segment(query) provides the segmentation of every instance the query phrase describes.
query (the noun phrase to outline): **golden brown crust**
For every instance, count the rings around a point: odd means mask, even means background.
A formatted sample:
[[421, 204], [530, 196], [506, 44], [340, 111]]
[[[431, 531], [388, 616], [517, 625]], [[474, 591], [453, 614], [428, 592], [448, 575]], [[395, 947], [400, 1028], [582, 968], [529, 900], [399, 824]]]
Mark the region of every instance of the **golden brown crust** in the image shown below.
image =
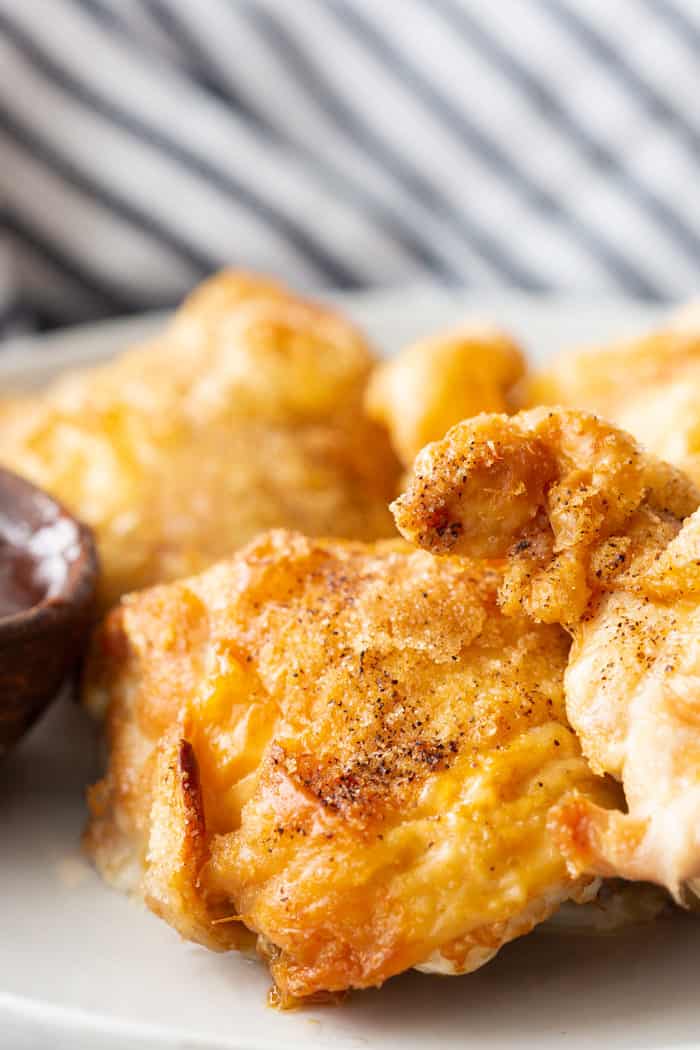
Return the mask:
[[368, 414], [388, 429], [395, 449], [404, 467], [409, 468], [420, 449], [429, 442], [441, 438], [453, 424], [483, 412], [505, 412], [512, 408], [511, 390], [525, 372], [525, 359], [520, 349], [506, 333], [493, 326], [472, 321], [409, 346], [375, 370], [367, 391], [366, 402]]
[[579, 796], [561, 803], [549, 823], [573, 870], [659, 882], [681, 898], [683, 882], [700, 878], [700, 698], [700, 515], [698, 490], [686, 476], [642, 451], [632, 438], [591, 416], [573, 411], [540, 409], [514, 417], [488, 416], [459, 426], [419, 456], [411, 489], [394, 504], [399, 531], [429, 549], [505, 555], [509, 562], [499, 594], [505, 611], [526, 612], [541, 621], [565, 623], [574, 638], [565, 677], [568, 716], [594, 769], [619, 777], [625, 788], [628, 812], [610, 812]]
[[397, 526], [404, 537], [436, 553], [452, 552], [474, 557], [508, 557], [509, 563], [500, 597], [506, 612], [520, 607], [540, 621], [573, 624], [581, 617], [594, 593], [622, 573], [639, 546], [651, 545], [650, 530], [657, 537], [694, 510], [700, 501], [700, 492], [685, 475], [645, 453], [630, 436], [592, 415], [565, 409], [536, 409], [513, 416], [484, 415], [455, 426], [442, 441], [429, 445], [417, 458], [410, 487], [392, 506]]
[[[500, 573], [458, 558], [439, 560], [396, 541], [375, 545], [312, 540], [290, 533], [271, 533], [199, 577], [130, 597], [110, 615], [96, 642], [86, 684], [87, 702], [109, 702], [111, 761], [88, 832], [88, 845], [105, 875], [118, 881], [129, 849], [150, 900], [181, 932], [204, 941], [201, 906], [212, 916], [235, 915], [258, 936], [258, 947], [269, 963], [283, 1002], [379, 983], [407, 967], [423, 964], [469, 970], [510, 937], [524, 931], [586, 885], [569, 877], [546, 829], [547, 812], [573, 787], [603, 805], [615, 804], [615, 791], [589, 771], [563, 713], [562, 676], [570, 643], [562, 630], [500, 615], [496, 602]], [[175, 724], [175, 741], [188, 740], [198, 761], [207, 840], [175, 874], [151, 864], [159, 828], [182, 828], [183, 802], [156, 757]], [[193, 883], [189, 871], [196, 871], [197, 906], [189, 898]]]
[[191, 742], [179, 736], [177, 725], [158, 745], [153, 772], [154, 791], [148, 818], [149, 835], [142, 886], [144, 900], [152, 911], [175, 927], [184, 938], [195, 941], [215, 950], [250, 947], [254, 942], [245, 927], [224, 908], [216, 906], [216, 902], [206, 898], [202, 889], [201, 873], [209, 859], [209, 846], [197, 759]]
[[360, 331], [336, 312], [296, 297], [274, 283], [246, 274], [223, 272], [194, 292], [159, 338], [89, 372], [64, 376], [39, 396], [24, 399], [0, 413], [0, 462], [47, 488], [95, 529], [103, 565], [101, 603], [106, 608], [124, 592], [196, 572], [231, 552], [265, 527], [290, 526], [313, 535], [337, 535], [369, 539], [394, 532], [387, 506], [397, 489], [399, 468], [384, 431], [365, 416], [362, 397], [375, 360]]
[[518, 397], [521, 407], [545, 404], [558, 405], [597, 413], [628, 431], [651, 452], [685, 470], [696, 483], [700, 484], [700, 415], [698, 411], [698, 392], [700, 388], [700, 325], [696, 304], [693, 309], [680, 314], [655, 331], [640, 337], [602, 346], [563, 352], [547, 365], [546, 369], [523, 381]]

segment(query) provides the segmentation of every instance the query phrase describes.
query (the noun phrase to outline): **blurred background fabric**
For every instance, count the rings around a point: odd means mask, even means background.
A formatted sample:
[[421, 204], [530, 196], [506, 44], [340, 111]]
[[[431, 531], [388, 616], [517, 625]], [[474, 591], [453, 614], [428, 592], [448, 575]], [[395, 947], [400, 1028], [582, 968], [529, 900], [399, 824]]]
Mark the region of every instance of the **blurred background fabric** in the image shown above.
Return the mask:
[[71, 323], [173, 304], [204, 275], [227, 263], [279, 274], [301, 289], [360, 288], [433, 281], [471, 288], [634, 296], [649, 300], [677, 299], [697, 292], [700, 257], [700, 4], [696, 0], [213, 0], [0, 0], [0, 331]]

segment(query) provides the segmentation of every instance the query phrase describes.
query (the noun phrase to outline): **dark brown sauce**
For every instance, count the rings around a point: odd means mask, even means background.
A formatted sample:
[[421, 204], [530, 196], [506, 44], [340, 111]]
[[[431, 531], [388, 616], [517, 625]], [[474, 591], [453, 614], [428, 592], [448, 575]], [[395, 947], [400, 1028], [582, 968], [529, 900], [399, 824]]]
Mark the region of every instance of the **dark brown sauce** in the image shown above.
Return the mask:
[[40, 568], [34, 555], [24, 547], [11, 542], [0, 534], [0, 618], [14, 615], [30, 608], [40, 602], [46, 596], [47, 586], [41, 579]]

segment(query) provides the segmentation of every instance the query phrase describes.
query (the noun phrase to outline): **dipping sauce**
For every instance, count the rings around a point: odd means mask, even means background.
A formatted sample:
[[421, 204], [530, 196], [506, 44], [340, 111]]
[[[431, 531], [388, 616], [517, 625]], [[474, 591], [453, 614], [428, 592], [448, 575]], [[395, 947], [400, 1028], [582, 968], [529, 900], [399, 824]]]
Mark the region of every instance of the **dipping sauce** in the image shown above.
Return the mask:
[[77, 663], [89, 637], [93, 616], [93, 604], [98, 568], [95, 546], [90, 530], [74, 519], [49, 495], [27, 481], [0, 467], [0, 760], [17, 742], [58, 694], [60, 687]]
[[11, 616], [28, 609], [40, 602], [46, 596], [46, 586], [40, 577], [34, 555], [27, 548], [10, 541], [0, 530], [0, 618]]

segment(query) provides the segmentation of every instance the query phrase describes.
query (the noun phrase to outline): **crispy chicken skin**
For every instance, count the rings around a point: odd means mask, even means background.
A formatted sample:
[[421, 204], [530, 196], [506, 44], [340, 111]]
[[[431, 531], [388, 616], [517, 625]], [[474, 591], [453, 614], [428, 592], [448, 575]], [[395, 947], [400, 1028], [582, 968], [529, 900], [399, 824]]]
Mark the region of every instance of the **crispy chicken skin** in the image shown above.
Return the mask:
[[314, 540], [281, 530], [259, 537], [234, 557], [189, 580], [129, 596], [109, 615], [94, 643], [84, 698], [93, 709], [107, 707], [111, 759], [106, 777], [91, 790], [87, 847], [109, 881], [142, 892], [149, 906], [187, 937], [219, 950], [255, 943], [269, 964], [282, 1004], [378, 984], [410, 966], [446, 973], [470, 972], [493, 956], [503, 943], [531, 929], [568, 898], [583, 899], [597, 888], [589, 876], [571, 875], [547, 828], [548, 813], [572, 792], [600, 807], [620, 805], [617, 786], [592, 773], [565, 718], [562, 684], [570, 640], [559, 626], [537, 624], [522, 614], [504, 617], [496, 604], [500, 573], [462, 558], [438, 559], [396, 541], [372, 544]]
[[360, 332], [331, 310], [298, 298], [272, 282], [247, 274], [224, 272], [194, 292], [159, 338], [91, 371], [65, 376], [41, 394], [10, 402], [0, 412], [0, 462], [53, 492], [96, 531], [103, 568], [101, 602], [104, 608], [127, 591], [201, 570], [266, 528], [288, 525], [308, 533], [370, 539], [394, 533], [386, 503], [397, 492], [399, 468], [383, 429], [369, 420], [363, 409], [364, 390], [375, 362]]
[[405, 468], [410, 468], [416, 455], [424, 445], [443, 436], [453, 424], [482, 412], [503, 412], [512, 409], [511, 390], [525, 373], [525, 362], [522, 352], [507, 334], [494, 326], [483, 323], [471, 322], [425, 339], [406, 348], [376, 369], [367, 390], [366, 403], [368, 414], [388, 429], [395, 450]]
[[405, 536], [432, 552], [508, 558], [500, 590], [500, 607], [510, 615], [530, 614], [535, 621], [566, 624], [574, 639], [565, 675], [566, 711], [593, 768], [622, 780], [628, 812], [609, 811], [574, 793], [558, 807], [549, 821], [573, 871], [659, 882], [680, 899], [684, 883], [700, 878], [700, 516], [698, 491], [685, 475], [645, 453], [631, 437], [592, 416], [573, 411], [540, 409], [510, 417], [491, 415], [460, 424], [419, 456], [411, 489], [394, 504], [397, 525]]
[[697, 305], [673, 316], [665, 326], [643, 337], [610, 345], [561, 353], [541, 372], [524, 381], [519, 394], [520, 406], [552, 404], [594, 412], [626, 429], [652, 453], [684, 469], [696, 482], [700, 483], [700, 313]]

